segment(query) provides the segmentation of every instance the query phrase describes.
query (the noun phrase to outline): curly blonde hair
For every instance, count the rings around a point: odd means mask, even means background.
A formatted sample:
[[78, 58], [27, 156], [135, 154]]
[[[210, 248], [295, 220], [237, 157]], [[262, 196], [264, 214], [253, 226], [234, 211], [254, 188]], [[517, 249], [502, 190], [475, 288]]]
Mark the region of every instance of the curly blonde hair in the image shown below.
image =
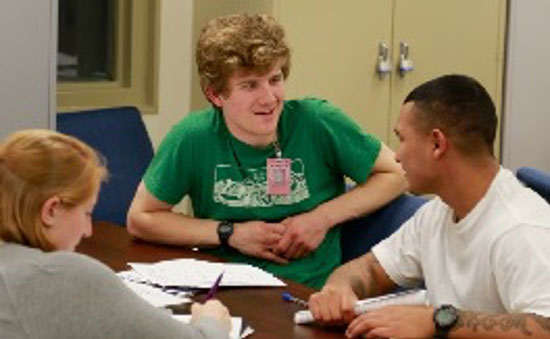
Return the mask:
[[43, 232], [44, 226], [41, 216], [41, 210], [44, 203], [53, 196], [58, 196], [65, 207], [71, 208], [83, 203], [97, 194], [100, 184], [106, 177], [107, 173], [103, 159], [90, 147], [76, 138], [52, 131], [46, 130], [32, 129], [17, 132], [7, 137], [0, 145], [0, 239], [48, 251], [54, 250], [53, 246], [46, 238]]
[[228, 94], [227, 84], [229, 77], [237, 71], [251, 72], [261, 74], [268, 73], [277, 62], [282, 62], [282, 72], [285, 79], [288, 77], [290, 68], [290, 50], [286, 43], [284, 29], [272, 16], [264, 15], [235, 14], [214, 19], [208, 22], [202, 30], [197, 44], [196, 61], [203, 91], [209, 86], [215, 94]]

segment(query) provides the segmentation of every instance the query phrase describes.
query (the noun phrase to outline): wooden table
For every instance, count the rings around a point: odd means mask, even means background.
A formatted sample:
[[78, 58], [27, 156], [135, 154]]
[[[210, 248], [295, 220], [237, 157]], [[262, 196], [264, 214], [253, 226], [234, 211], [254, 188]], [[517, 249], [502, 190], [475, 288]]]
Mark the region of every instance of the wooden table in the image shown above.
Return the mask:
[[[282, 293], [288, 291], [293, 295], [306, 300], [314, 290], [300, 284], [285, 280], [287, 287], [250, 288], [246, 287], [234, 288], [220, 288], [216, 295], [230, 310], [231, 315], [244, 317], [255, 331], [251, 338], [343, 338], [343, 330], [325, 328], [318, 326], [302, 326], [293, 324], [293, 314], [300, 309], [297, 305], [282, 300]], [[94, 226], [94, 232], [92, 238], [84, 239], [78, 247], [77, 252], [86, 254], [99, 260], [116, 271], [127, 270], [127, 262], [156, 262], [162, 260], [178, 258], [194, 258], [213, 261], [221, 261], [216, 257], [206, 253], [193, 251], [185, 248], [162, 245], [157, 245], [132, 239], [125, 228], [110, 223], [96, 222]]]

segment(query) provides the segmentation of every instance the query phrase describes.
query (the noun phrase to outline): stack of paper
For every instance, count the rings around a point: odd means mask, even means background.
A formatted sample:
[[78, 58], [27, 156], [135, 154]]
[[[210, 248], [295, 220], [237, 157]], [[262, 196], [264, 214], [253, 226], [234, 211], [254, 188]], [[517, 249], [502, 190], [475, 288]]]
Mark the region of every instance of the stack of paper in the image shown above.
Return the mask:
[[247, 264], [219, 263], [190, 259], [177, 259], [175, 260], [163, 261], [151, 264], [145, 263], [129, 263], [133, 270], [116, 273], [126, 285], [141, 297], [156, 307], [162, 307], [191, 302], [192, 289], [203, 288], [210, 288], [221, 273], [225, 272], [219, 286], [245, 286], [262, 287], [273, 286], [277, 287], [285, 286], [285, 283], [271, 274], [261, 269]]
[[150, 284], [166, 287], [171, 287], [175, 286], [193, 288], [210, 288], [220, 274], [224, 272], [220, 286], [247, 286], [262, 287], [273, 286], [278, 287], [285, 286], [285, 283], [271, 274], [263, 270], [253, 266], [245, 264], [223, 263], [210, 262], [193, 259], [177, 259], [175, 260], [163, 261], [152, 264], [138, 263], [129, 263], [135, 273]]
[[[126, 285], [141, 297], [156, 307], [160, 307], [191, 302], [192, 289], [203, 288], [210, 288], [223, 271], [223, 278], [219, 286], [259, 286], [263, 287], [272, 286], [278, 287], [287, 285], [282, 281], [269, 273], [256, 267], [247, 264], [217, 263], [191, 259], [177, 259], [175, 260], [163, 261], [151, 264], [141, 263], [129, 263], [133, 270], [116, 273]], [[232, 316], [232, 331], [229, 336], [234, 339], [245, 338], [254, 331], [250, 326], [243, 326], [242, 318]], [[190, 322], [190, 315], [173, 315], [177, 320]]]
[[151, 304], [156, 307], [163, 307], [171, 305], [176, 305], [184, 303], [191, 303], [192, 301], [190, 298], [191, 292], [179, 291], [177, 293], [171, 292], [158, 286], [151, 285], [144, 280], [133, 271], [125, 271], [117, 273], [117, 274], [127, 286], [139, 296]]

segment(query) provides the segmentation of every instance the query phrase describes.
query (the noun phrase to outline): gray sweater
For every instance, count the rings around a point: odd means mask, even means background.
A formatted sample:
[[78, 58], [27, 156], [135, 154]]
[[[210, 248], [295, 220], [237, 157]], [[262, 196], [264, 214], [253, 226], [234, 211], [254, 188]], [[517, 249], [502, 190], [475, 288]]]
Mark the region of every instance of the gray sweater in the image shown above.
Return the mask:
[[202, 317], [196, 326], [183, 324], [171, 318], [169, 314], [150, 305], [135, 294], [123, 284], [113, 271], [101, 263], [86, 256], [70, 252], [59, 252], [45, 253], [39, 250], [13, 244], [0, 244], [0, 338], [80, 339], [95, 338], [156, 338], [229, 338], [227, 333], [214, 318]]

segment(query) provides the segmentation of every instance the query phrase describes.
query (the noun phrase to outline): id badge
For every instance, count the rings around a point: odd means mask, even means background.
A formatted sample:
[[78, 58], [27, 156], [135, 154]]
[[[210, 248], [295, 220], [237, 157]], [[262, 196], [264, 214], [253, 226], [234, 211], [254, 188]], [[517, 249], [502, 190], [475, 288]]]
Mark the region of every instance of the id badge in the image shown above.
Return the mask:
[[291, 160], [288, 158], [267, 158], [267, 193], [271, 195], [288, 195], [290, 192], [291, 172]]

